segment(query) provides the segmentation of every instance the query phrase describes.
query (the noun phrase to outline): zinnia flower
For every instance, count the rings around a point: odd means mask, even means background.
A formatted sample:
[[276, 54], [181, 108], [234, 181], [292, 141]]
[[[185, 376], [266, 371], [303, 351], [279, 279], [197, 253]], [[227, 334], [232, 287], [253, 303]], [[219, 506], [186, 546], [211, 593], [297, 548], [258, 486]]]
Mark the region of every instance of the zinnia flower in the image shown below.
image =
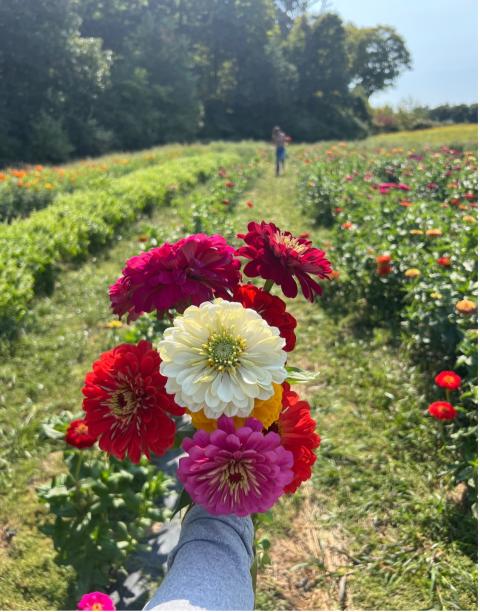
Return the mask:
[[440, 266], [445, 267], [450, 267], [451, 265], [451, 259], [448, 257], [441, 257], [437, 259], [437, 262]]
[[206, 416], [210, 418], [217, 418], [222, 415], [247, 417], [252, 413], [255, 398], [268, 399], [274, 394], [273, 383], [282, 383], [287, 375], [284, 365], [286, 361], [285, 340], [280, 337], [278, 328], [272, 327], [254, 310], [245, 308], [239, 303], [216, 299], [213, 303], [205, 302], [200, 307], [192, 306], [186, 309], [183, 315], [176, 318], [173, 326], [165, 330], [163, 340], [158, 344], [162, 361], [160, 372], [167, 377], [166, 391], [175, 395], [176, 402], [194, 412], [203, 408]]
[[416, 278], [420, 276], [421, 275], [421, 271], [419, 269], [415, 268], [410, 268], [406, 270], [404, 274], [407, 278]]
[[142, 313], [157, 310], [161, 313], [173, 307], [180, 311], [190, 304], [198, 305], [214, 296], [227, 297], [240, 280], [240, 262], [233, 257], [234, 249], [228, 245], [223, 237], [218, 235], [210, 236], [195, 234], [172, 244], [168, 243], [143, 253], [128, 260], [120, 278], [110, 287], [110, 295], [113, 311], [120, 316], [128, 313], [130, 321], [136, 318]]
[[458, 301], [455, 306], [457, 311], [461, 314], [468, 315], [475, 313], [477, 307], [475, 302], [467, 299], [463, 299], [463, 300]]
[[[283, 389], [282, 385], [274, 383], [274, 394], [268, 399], [264, 400], [256, 399], [254, 402], [254, 406], [251, 417], [257, 419], [263, 424], [264, 428], [268, 429], [274, 422], [278, 420], [282, 405]], [[201, 429], [210, 432], [214, 431], [217, 427], [218, 423], [217, 419], [207, 418], [203, 410], [196, 412], [192, 412], [188, 411], [192, 419], [192, 425], [197, 429]], [[243, 426], [247, 419], [243, 417], [233, 417], [236, 428]]]
[[441, 371], [435, 378], [435, 382], [439, 387], [444, 388], [450, 390], [454, 390], [458, 389], [461, 385], [462, 381], [461, 377], [453, 371]]
[[69, 425], [65, 437], [65, 441], [70, 445], [80, 449], [92, 447], [96, 441], [96, 437], [92, 436], [84, 419], [74, 419]]
[[426, 230], [425, 234], [430, 237], [438, 237], [442, 236], [443, 232], [439, 229], [437, 228], [434, 228]]
[[311, 477], [312, 467], [316, 460], [316, 456], [313, 450], [319, 446], [321, 441], [320, 437], [315, 433], [316, 423], [311, 417], [309, 404], [299, 398], [298, 394], [290, 390], [286, 383], [283, 395], [283, 409], [280, 414], [278, 422], [270, 428], [274, 431], [278, 431], [283, 447], [292, 452], [294, 460], [293, 467], [294, 477], [292, 481], [285, 486], [285, 492], [292, 493], [296, 491], [302, 482], [306, 481]]
[[345, 222], [341, 225], [342, 229], [348, 230], [352, 229], [353, 225], [353, 223], [349, 221], [348, 221], [346, 222]]
[[248, 225], [248, 233], [237, 235], [246, 242], [246, 246], [239, 248], [235, 254], [251, 260], [246, 265], [244, 269], [245, 274], [250, 277], [261, 277], [266, 280], [270, 280], [281, 286], [283, 292], [287, 297], [296, 298], [298, 291], [295, 277], [300, 284], [303, 294], [307, 300], [313, 301], [315, 294], [322, 294], [322, 287], [311, 277], [327, 278], [332, 269], [323, 251], [313, 247], [311, 241], [305, 238], [293, 236], [290, 232], [280, 230], [275, 224], [262, 221], [260, 224], [251, 221]]
[[294, 349], [296, 341], [296, 337], [294, 332], [297, 322], [295, 318], [286, 311], [286, 305], [280, 298], [269, 293], [252, 285], [243, 285], [236, 288], [233, 293], [233, 300], [240, 303], [246, 308], [250, 308], [258, 312], [269, 325], [278, 328], [280, 332], [280, 336], [284, 338], [286, 342], [284, 349], [287, 353]]
[[422, 235], [425, 233], [422, 230], [418, 229], [412, 229], [411, 231], [410, 229], [410, 234], [413, 235]]
[[165, 380], [159, 373], [160, 357], [148, 341], [140, 341], [137, 345], [129, 344], [122, 344], [100, 356], [99, 360], [93, 364], [93, 370], [87, 374], [82, 391], [85, 397], [83, 403], [89, 432], [99, 439], [99, 447], [122, 460], [127, 455], [136, 464], [143, 453], [149, 458], [151, 452], [161, 455], [172, 446], [175, 434], [175, 424], [170, 415], [179, 415], [184, 413], [184, 409], [179, 408], [165, 390]]
[[112, 600], [109, 596], [101, 592], [92, 592], [83, 595], [77, 605], [77, 610], [100, 611], [115, 611], [116, 609], [115, 605]]
[[197, 431], [191, 439], [187, 438], [183, 441], [182, 448], [188, 455], [180, 460], [177, 474], [193, 501], [214, 515], [231, 514], [242, 516], [269, 510], [282, 494], [285, 486], [289, 484], [293, 477], [292, 466], [294, 456], [281, 445], [279, 434], [272, 432], [263, 435], [261, 422], [253, 418], [247, 419], [245, 426], [236, 430], [232, 418], [222, 416], [218, 421], [218, 429], [210, 434], [205, 431]]
[[433, 417], [438, 420], [452, 420], [456, 417], [457, 413], [456, 409], [452, 405], [452, 404], [446, 401], [437, 401], [432, 403], [431, 403], [428, 409], [428, 413]]

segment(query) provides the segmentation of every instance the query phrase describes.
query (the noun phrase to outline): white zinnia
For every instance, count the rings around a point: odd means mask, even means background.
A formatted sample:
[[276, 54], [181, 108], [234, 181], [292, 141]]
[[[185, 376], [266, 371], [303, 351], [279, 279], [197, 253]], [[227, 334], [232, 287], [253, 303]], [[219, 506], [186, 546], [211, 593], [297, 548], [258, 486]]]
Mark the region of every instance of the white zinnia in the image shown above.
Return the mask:
[[273, 383], [282, 383], [288, 374], [284, 368], [287, 356], [283, 348], [286, 342], [279, 334], [279, 329], [268, 325], [256, 311], [245, 308], [239, 303], [217, 299], [197, 306], [188, 306], [183, 315], [174, 319], [174, 326], [165, 330], [163, 339], [159, 344], [159, 352], [162, 360], [160, 371], [167, 378], [166, 391], [175, 395], [175, 400], [181, 407], [187, 407], [194, 412], [203, 409], [208, 418], [217, 418], [221, 415], [247, 417], [252, 412], [255, 398], [266, 400], [274, 394]]

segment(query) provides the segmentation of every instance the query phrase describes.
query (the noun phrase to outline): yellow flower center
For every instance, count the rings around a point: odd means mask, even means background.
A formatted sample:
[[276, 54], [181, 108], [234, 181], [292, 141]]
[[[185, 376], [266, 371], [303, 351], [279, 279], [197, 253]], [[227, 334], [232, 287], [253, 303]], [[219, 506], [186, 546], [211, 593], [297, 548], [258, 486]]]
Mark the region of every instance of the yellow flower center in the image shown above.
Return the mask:
[[132, 390], [126, 387], [118, 389], [112, 394], [108, 403], [111, 412], [117, 417], [121, 419], [127, 419], [136, 411], [138, 404], [138, 397]]
[[216, 370], [221, 371], [230, 369], [236, 366], [239, 362], [240, 357], [246, 347], [246, 341], [239, 336], [234, 336], [226, 330], [213, 333], [202, 347], [208, 359], [209, 366]]
[[277, 231], [274, 235], [274, 238], [277, 244], [282, 245], [295, 251], [300, 254], [304, 253], [308, 250], [308, 246], [304, 244], [300, 243], [298, 239], [281, 231]]
[[98, 603], [94, 603], [96, 604], [93, 604], [91, 609], [97, 611], [103, 611], [103, 607], [102, 604]]
[[85, 423], [81, 423], [76, 426], [75, 431], [79, 434], [88, 434], [88, 427]]

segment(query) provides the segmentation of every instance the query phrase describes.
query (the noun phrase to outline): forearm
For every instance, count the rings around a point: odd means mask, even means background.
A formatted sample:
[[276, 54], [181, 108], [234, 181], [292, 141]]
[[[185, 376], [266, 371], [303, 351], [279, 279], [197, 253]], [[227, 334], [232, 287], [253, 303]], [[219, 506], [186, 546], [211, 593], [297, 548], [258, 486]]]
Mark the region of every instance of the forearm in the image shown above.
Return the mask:
[[251, 519], [232, 516], [213, 517], [196, 505], [187, 515], [184, 521], [178, 544], [169, 556], [167, 574], [159, 588], [145, 609], [194, 609], [221, 610], [253, 610], [254, 598], [250, 570], [253, 560], [253, 527]]

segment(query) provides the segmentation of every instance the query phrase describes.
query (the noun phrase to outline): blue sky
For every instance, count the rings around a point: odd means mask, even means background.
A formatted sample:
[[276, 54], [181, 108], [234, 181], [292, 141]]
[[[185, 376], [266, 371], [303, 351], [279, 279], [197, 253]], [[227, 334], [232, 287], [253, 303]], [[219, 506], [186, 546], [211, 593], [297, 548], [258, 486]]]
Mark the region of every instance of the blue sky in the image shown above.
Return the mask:
[[404, 37], [413, 59], [413, 69], [400, 76], [394, 87], [372, 96], [371, 103], [376, 106], [386, 103], [396, 105], [409, 98], [422, 104], [437, 105], [444, 103], [471, 103], [477, 100], [477, 0], [329, 0], [328, 9], [336, 12], [346, 21], [350, 21], [359, 26], [392, 25]]

